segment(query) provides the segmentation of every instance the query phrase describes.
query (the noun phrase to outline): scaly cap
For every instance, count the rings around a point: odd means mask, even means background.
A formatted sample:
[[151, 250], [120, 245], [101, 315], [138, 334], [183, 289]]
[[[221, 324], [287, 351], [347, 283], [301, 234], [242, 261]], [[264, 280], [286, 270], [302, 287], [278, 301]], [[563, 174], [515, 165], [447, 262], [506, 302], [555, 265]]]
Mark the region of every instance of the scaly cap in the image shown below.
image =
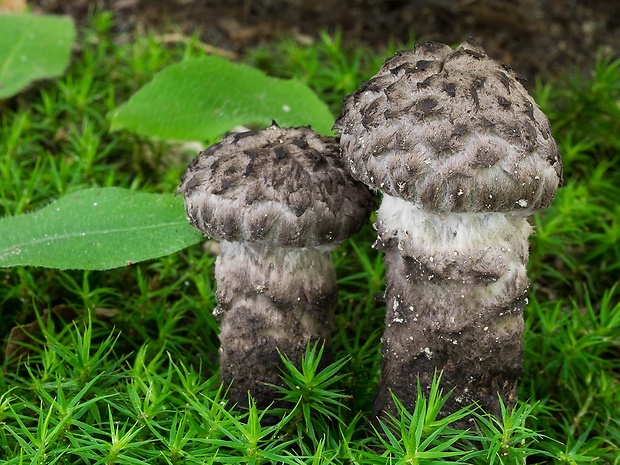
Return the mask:
[[341, 113], [334, 127], [340, 133], [342, 156], [353, 176], [375, 190], [410, 201], [427, 210], [437, 212], [503, 212], [518, 211], [526, 215], [549, 206], [562, 179], [562, 166], [559, 151], [551, 134], [548, 120], [508, 66], [489, 58], [478, 44], [471, 40], [463, 43], [455, 50], [446, 45], [435, 43], [418, 44], [414, 50], [401, 52], [386, 61], [378, 73], [346, 99]]
[[232, 134], [202, 152], [191, 162], [178, 191], [184, 194], [187, 215], [191, 224], [209, 237], [220, 240], [262, 242], [276, 245], [300, 247], [339, 243], [355, 233], [367, 219], [371, 206], [372, 195], [365, 186], [351, 178], [338, 155], [339, 147], [337, 139], [318, 134], [307, 127], [281, 128], [275, 124], [263, 131]]

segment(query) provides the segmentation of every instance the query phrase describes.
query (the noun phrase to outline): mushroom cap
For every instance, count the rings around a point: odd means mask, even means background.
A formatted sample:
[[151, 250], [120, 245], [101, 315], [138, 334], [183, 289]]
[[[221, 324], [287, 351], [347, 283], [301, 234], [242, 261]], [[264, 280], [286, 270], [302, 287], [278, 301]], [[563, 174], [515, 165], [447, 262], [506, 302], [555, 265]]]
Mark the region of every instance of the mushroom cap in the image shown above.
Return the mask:
[[386, 61], [377, 74], [345, 100], [342, 111], [334, 127], [340, 134], [342, 155], [352, 175], [374, 189], [413, 202], [420, 207], [435, 212], [519, 212], [526, 214], [545, 208], [550, 204], [562, 179], [562, 166], [559, 151], [551, 133], [548, 120], [508, 66], [491, 59], [477, 43], [470, 39], [454, 50], [449, 46], [431, 42], [417, 45], [413, 50], [400, 52]]
[[262, 242], [282, 246], [300, 247], [339, 243], [355, 233], [367, 220], [371, 208], [372, 194], [363, 184], [351, 178], [339, 156], [339, 144], [336, 138], [317, 134], [308, 127], [281, 128], [275, 124], [260, 132], [251, 131], [227, 135], [221, 142], [210, 147], [190, 162], [178, 191], [184, 194], [186, 213], [191, 224], [209, 237], [220, 240]]

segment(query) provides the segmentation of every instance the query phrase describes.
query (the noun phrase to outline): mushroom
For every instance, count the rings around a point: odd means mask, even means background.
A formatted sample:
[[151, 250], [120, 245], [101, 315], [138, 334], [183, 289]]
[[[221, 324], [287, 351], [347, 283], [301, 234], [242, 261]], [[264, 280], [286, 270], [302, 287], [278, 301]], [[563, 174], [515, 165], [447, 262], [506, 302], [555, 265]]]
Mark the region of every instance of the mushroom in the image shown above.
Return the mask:
[[329, 357], [332, 316], [337, 305], [336, 276], [330, 252], [367, 222], [373, 196], [366, 187], [350, 177], [338, 155], [339, 146], [336, 138], [317, 134], [308, 127], [281, 128], [275, 124], [260, 132], [249, 131], [230, 135], [201, 153], [191, 162], [178, 191], [184, 194], [187, 217], [191, 224], [209, 237], [221, 241], [215, 266], [217, 308], [213, 312], [220, 321], [220, 355], [221, 377], [224, 383], [230, 384], [229, 399], [241, 407], [248, 405], [248, 390], [259, 407], [266, 407], [275, 400], [276, 390], [271, 384], [280, 384], [280, 352], [293, 361], [299, 362], [308, 342], [325, 341], [324, 357]]
[[562, 179], [562, 161], [547, 119], [510, 68], [488, 57], [478, 44], [469, 39], [455, 49], [439, 43], [418, 44], [413, 50], [400, 52], [385, 62], [378, 73], [347, 98], [335, 126], [341, 136], [341, 153], [353, 177], [384, 194], [375, 225], [378, 237], [375, 247], [383, 251], [386, 270], [386, 327], [382, 342], [382, 371], [375, 403], [375, 413], [393, 409], [390, 391], [409, 409], [415, 404], [418, 376], [422, 388], [428, 391], [435, 371], [442, 371], [441, 386], [453, 391], [443, 411], [446, 415], [475, 401], [488, 413], [500, 414], [498, 393], [507, 406], [513, 405], [522, 368], [524, 323], [522, 313], [527, 301], [528, 278], [526, 272], [531, 227], [525, 217], [549, 206]]

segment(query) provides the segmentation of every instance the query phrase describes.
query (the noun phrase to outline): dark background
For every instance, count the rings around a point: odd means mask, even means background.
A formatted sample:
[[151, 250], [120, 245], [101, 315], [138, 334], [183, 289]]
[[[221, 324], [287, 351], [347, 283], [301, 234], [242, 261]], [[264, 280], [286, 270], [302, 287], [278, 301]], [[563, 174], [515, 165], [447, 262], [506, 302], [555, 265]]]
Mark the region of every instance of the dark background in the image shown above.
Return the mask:
[[370, 45], [380, 52], [388, 41], [405, 42], [414, 36], [418, 41], [433, 40], [455, 45], [471, 36], [479, 42], [492, 57], [508, 63], [532, 82], [536, 74], [546, 78], [577, 68], [585, 73], [591, 70], [599, 51], [612, 58], [620, 57], [620, 0], [424, 0], [414, 1], [378, 0], [167, 0], [103, 0], [94, 2], [85, 0], [37, 0], [29, 3], [38, 12], [71, 14], [79, 22], [84, 22], [90, 8], [102, 7], [115, 12], [118, 35], [142, 29], [154, 28], [160, 32], [179, 32], [190, 35], [198, 29], [205, 42], [239, 54], [245, 49], [286, 35], [301, 41], [313, 40], [320, 30], [334, 31], [339, 27], [348, 43], [360, 42]]

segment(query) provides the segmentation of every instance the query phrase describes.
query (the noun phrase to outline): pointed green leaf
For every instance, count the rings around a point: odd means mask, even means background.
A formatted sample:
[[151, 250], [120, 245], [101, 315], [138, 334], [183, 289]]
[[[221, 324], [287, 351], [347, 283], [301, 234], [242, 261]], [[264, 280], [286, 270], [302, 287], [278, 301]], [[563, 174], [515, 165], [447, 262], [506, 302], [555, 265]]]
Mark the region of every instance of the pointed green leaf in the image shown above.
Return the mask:
[[310, 125], [319, 133], [330, 134], [334, 119], [327, 106], [309, 88], [299, 81], [273, 78], [252, 67], [234, 63], [216, 56], [190, 59], [170, 66], [156, 75], [154, 79], [135, 94], [127, 102], [111, 112], [111, 130], [125, 129], [144, 135], [171, 140], [206, 140], [215, 138], [239, 125], [255, 124], [266, 127], [274, 120], [281, 126], [295, 126]]
[[158, 194], [138, 193], [119, 188], [92, 188], [70, 194], [33, 213], [0, 219], [0, 267], [27, 265], [63, 269], [104, 270], [123, 266], [137, 262], [166, 255], [200, 242], [202, 235], [190, 226], [185, 217], [182, 197], [176, 197], [172, 194]]
[[69, 17], [26, 15], [0, 14], [0, 98], [6, 98], [16, 94], [34, 80], [61, 76], [69, 62], [72, 45], [75, 39], [76, 33], [73, 22]]

